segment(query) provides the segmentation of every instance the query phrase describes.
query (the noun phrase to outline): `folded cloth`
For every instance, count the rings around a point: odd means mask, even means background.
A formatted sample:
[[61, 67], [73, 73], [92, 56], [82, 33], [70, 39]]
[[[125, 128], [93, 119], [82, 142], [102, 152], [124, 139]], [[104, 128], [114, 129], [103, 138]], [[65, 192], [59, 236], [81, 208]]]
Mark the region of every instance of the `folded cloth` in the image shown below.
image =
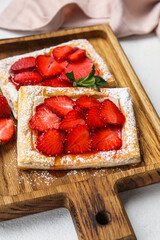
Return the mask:
[[122, 37], [137, 34], [146, 34], [155, 30], [160, 39], [160, 1], [154, 0], [101, 0], [49, 0], [12, 0], [8, 7], [4, 10], [0, 16], [0, 28], [11, 30], [26, 31], [48, 32], [55, 31], [61, 28], [65, 29], [86, 26], [102, 24], [110, 24], [113, 30], [118, 37]]

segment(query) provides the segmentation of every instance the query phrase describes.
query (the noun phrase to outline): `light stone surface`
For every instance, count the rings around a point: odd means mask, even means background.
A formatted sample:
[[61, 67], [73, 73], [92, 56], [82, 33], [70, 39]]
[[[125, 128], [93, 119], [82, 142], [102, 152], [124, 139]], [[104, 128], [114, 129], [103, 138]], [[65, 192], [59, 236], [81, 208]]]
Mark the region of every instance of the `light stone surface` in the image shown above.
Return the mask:
[[[0, 239], [3, 240], [40, 240], [44, 239], [51, 240], [78, 240], [69, 211], [63, 208], [33, 215], [0, 223]], [[132, 37], [121, 39], [120, 42], [135, 71], [159, 115], [160, 113], [160, 40], [153, 34], [141, 37]], [[160, 240], [160, 183], [158, 184], [152, 185], [142, 188], [122, 193], [120, 195], [138, 240]], [[28, 35], [28, 33], [19, 33], [0, 30], [0, 39], [15, 37], [24, 35]], [[0, 13], [6, 7], [10, 0], [0, 0]]]

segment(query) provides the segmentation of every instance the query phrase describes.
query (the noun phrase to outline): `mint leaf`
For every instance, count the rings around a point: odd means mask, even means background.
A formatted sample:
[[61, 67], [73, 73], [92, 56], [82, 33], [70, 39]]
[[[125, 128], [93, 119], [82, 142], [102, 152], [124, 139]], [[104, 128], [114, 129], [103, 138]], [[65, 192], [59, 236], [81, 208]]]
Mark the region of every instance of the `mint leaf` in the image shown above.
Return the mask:
[[81, 78], [76, 81], [77, 85], [84, 86], [86, 86], [87, 87], [95, 84], [95, 77], [93, 77], [88, 79], [84, 78], [85, 79]]
[[95, 65], [93, 63], [91, 71], [87, 77], [86, 76], [87, 79], [92, 78], [95, 74]]
[[65, 73], [66, 76], [72, 83], [75, 82], [75, 77], [74, 76], [73, 69], [71, 72], [67, 73]]
[[102, 77], [95, 75], [95, 65], [93, 64], [91, 71], [88, 76], [87, 76], [83, 78], [79, 78], [76, 82], [74, 75], [73, 71], [72, 71], [69, 73], [65, 73], [66, 77], [73, 83], [73, 87], [85, 87], [89, 88], [90, 87], [96, 90], [100, 91], [100, 87], [98, 86], [106, 86], [108, 84]]
[[109, 83], [107, 82], [103, 79], [103, 78], [99, 76], [95, 76], [96, 85], [101, 86], [105, 86]]

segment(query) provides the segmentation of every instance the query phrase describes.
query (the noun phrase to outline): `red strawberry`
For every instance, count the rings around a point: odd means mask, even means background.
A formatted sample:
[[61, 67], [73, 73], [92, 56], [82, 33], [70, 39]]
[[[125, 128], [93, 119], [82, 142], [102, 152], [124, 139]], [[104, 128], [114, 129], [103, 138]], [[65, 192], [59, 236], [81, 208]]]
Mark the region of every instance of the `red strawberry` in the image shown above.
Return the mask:
[[106, 151], [115, 150], [119, 149], [122, 145], [122, 140], [118, 137], [116, 133], [109, 128], [111, 127], [106, 127], [108, 128], [103, 128], [98, 130], [98, 131], [94, 136], [92, 142], [92, 148], [93, 150], [102, 151]]
[[0, 118], [6, 118], [10, 117], [11, 112], [10, 109], [9, 105], [8, 104], [7, 100], [4, 96], [0, 95]]
[[65, 131], [59, 129], [59, 132], [61, 136], [63, 144], [65, 142], [67, 134]]
[[122, 126], [118, 126], [117, 124], [117, 126], [113, 125], [110, 125], [111, 130], [113, 130], [117, 135], [121, 140], [122, 138]]
[[36, 59], [33, 57], [25, 57], [23, 58], [22, 58], [17, 61], [11, 66], [11, 70], [15, 72], [23, 70], [27, 70], [31, 68], [34, 68], [36, 64]]
[[42, 131], [42, 132], [48, 129], [55, 128], [55, 129], [59, 129], [60, 122], [60, 118], [54, 113], [48, 109], [46, 108], [41, 108], [31, 119], [29, 122], [29, 125], [31, 129], [35, 130]]
[[73, 110], [73, 106], [74, 104], [73, 100], [68, 97], [64, 95], [65, 96], [60, 96], [48, 98], [44, 99], [46, 100], [44, 101], [47, 106], [49, 106], [50, 109], [54, 111], [61, 116], [65, 116], [66, 114], [72, 110]]
[[80, 98], [76, 100], [76, 105], [77, 105], [82, 108], [82, 109], [87, 110], [92, 107], [94, 106], [99, 107], [101, 105], [99, 101], [93, 97], [89, 96], [84, 96], [80, 97]]
[[14, 82], [21, 84], [33, 84], [40, 83], [42, 80], [42, 78], [40, 74], [36, 72], [28, 71], [24, 71], [26, 72], [22, 72], [15, 75], [13, 81], [14, 79]]
[[75, 109], [78, 113], [80, 117], [81, 118], [85, 119], [86, 117], [85, 111], [81, 109], [78, 105], [75, 105], [74, 107], [74, 111]]
[[76, 154], [88, 152], [90, 149], [90, 144], [91, 138], [88, 129], [86, 125], [82, 125], [84, 126], [77, 126], [72, 129], [71, 130], [68, 134], [65, 144], [65, 152], [67, 153], [71, 153]]
[[120, 125], [124, 123], [125, 121], [125, 117], [121, 111], [119, 109], [113, 102], [108, 99], [107, 99], [103, 101], [100, 108], [100, 114], [102, 118], [105, 122], [106, 123], [114, 125]]
[[55, 60], [54, 58], [50, 56], [41, 55], [37, 57], [36, 61], [36, 65], [38, 70], [42, 76], [46, 78], [56, 76], [63, 72], [65, 68], [68, 64], [68, 62], [66, 61], [60, 63], [56, 61]]
[[83, 49], [79, 49], [73, 53], [69, 55], [67, 59], [72, 62], [75, 62], [81, 60], [86, 57], [86, 51]]
[[54, 78], [46, 80], [43, 81], [43, 85], [45, 86], [56, 87], [71, 87], [74, 85], [70, 82], [66, 81], [64, 81], [58, 77], [57, 77], [55, 78]]
[[54, 156], [59, 154], [62, 153], [63, 149], [63, 144], [61, 136], [58, 130], [56, 129], [49, 129], [43, 133], [37, 138], [36, 147], [42, 154], [44, 154], [48, 156]]
[[9, 81], [11, 81], [13, 83], [17, 90], [18, 91], [21, 85], [15, 82], [14, 81], [14, 75], [10, 75], [12, 76], [9, 76]]
[[60, 125], [60, 128], [63, 130], [68, 132], [72, 128], [78, 125], [85, 125], [85, 121], [82, 119], [80, 117], [77, 111], [73, 110], [69, 112], [68, 113], [64, 118]]
[[0, 119], [0, 143], [4, 142], [8, 142], [12, 137], [14, 133], [14, 121], [12, 119], [8, 119], [4, 118], [6, 119]]
[[72, 47], [68, 46], [65, 45], [65, 46], [56, 47], [53, 51], [53, 55], [57, 62], [58, 61], [62, 61], [66, 59], [66, 57], [74, 51]]
[[35, 110], [36, 110], [37, 113], [39, 110], [46, 109], [47, 107], [45, 104], [41, 103], [42, 104], [37, 105]]
[[[93, 62], [88, 58], [84, 58], [83, 60], [75, 62], [68, 64], [68, 65], [64, 71], [61, 75], [61, 78], [64, 80], [69, 81], [65, 74], [65, 73], [70, 72], [73, 70], [74, 76], [75, 76], [75, 80], [78, 80], [78, 78], [84, 77], [88, 76], [91, 71], [93, 64]], [[95, 75], [99, 75], [99, 73], [96, 69]]]
[[101, 118], [100, 119], [99, 112], [99, 108], [97, 107], [91, 107], [88, 111], [86, 117], [86, 122], [88, 127], [92, 129], [104, 127], [105, 125], [105, 124]]

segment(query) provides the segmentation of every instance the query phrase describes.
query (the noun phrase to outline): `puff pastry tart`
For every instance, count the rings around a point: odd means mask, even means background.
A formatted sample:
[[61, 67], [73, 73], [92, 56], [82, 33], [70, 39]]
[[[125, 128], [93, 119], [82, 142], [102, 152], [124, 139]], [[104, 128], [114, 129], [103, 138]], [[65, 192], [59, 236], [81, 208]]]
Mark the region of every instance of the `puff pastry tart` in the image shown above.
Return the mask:
[[87, 40], [73, 40], [53, 47], [47, 48], [29, 53], [8, 58], [4, 59], [0, 61], [0, 84], [3, 95], [7, 98], [14, 115], [17, 119], [18, 107], [18, 91], [21, 86], [31, 85], [35, 85], [57, 87], [72, 87], [71, 83], [64, 74], [73, 70], [76, 80], [81, 77], [86, 77], [89, 73], [93, 64], [95, 65], [96, 70], [96, 74], [100, 76], [108, 82], [108, 87], [112, 87], [115, 85], [115, 81], [101, 57], [96, 53], [93, 47]]
[[90, 88], [56, 88], [37, 86], [24, 86], [19, 89], [18, 116], [18, 167], [22, 169], [52, 169], [56, 170], [63, 169], [96, 168], [131, 164], [140, 162], [140, 156], [137, 135], [136, 125], [131, 98], [128, 88], [103, 88], [99, 92]]

